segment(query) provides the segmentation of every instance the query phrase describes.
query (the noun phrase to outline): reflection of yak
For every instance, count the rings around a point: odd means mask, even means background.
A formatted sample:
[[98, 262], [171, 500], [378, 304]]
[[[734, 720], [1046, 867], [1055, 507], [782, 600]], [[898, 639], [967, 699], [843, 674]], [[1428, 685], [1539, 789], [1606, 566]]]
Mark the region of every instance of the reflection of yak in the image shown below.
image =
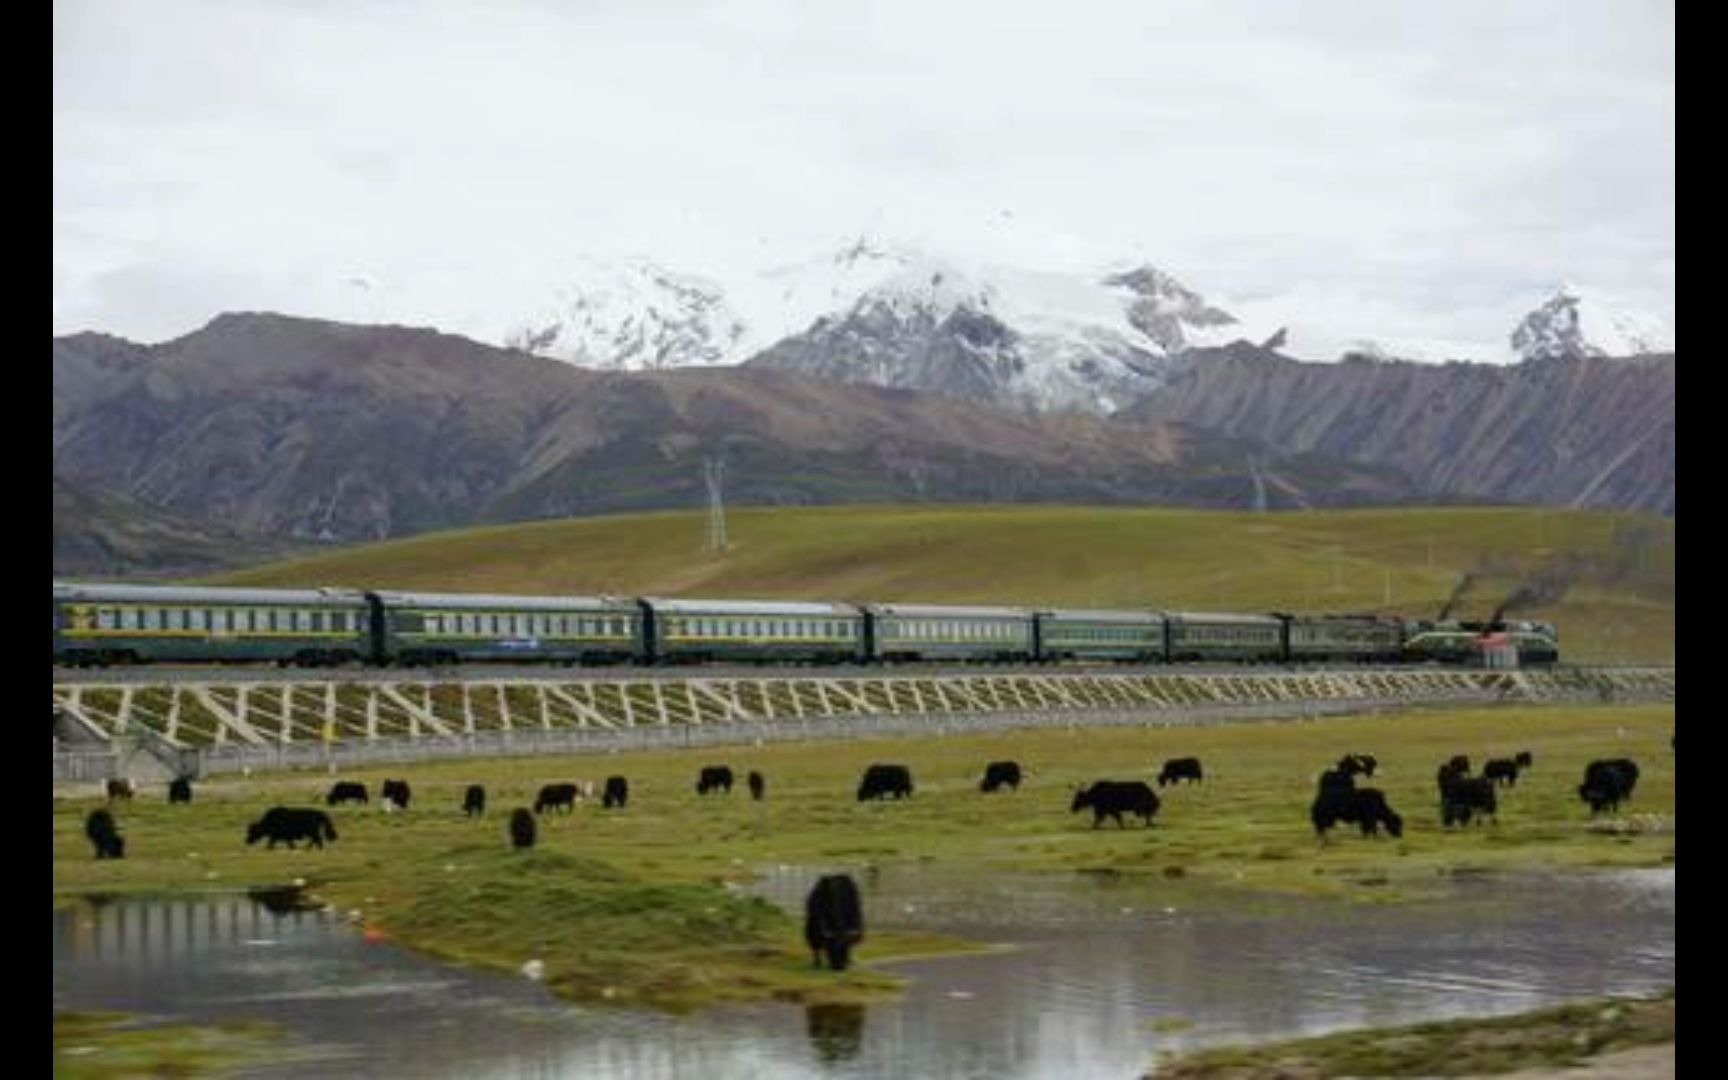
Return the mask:
[[806, 899], [805, 939], [812, 952], [813, 964], [820, 967], [825, 953], [830, 968], [836, 971], [846, 970], [850, 951], [863, 937], [863, 923], [861, 906], [856, 884], [849, 875], [830, 875], [819, 878]]
[[811, 1004], [806, 1007], [808, 1036], [819, 1059], [828, 1064], [851, 1059], [856, 1056], [861, 1046], [866, 1007], [856, 1004]]
[[734, 781], [732, 770], [726, 766], [708, 766], [701, 769], [696, 789], [698, 795], [705, 795], [712, 791], [719, 791], [729, 794]]
[[255, 844], [259, 839], [268, 839], [267, 848], [273, 849], [278, 842], [285, 842], [292, 849], [297, 841], [304, 839], [316, 847], [323, 848], [325, 840], [337, 840], [337, 834], [328, 815], [318, 809], [274, 807], [266, 812], [262, 818], [248, 826], [247, 845]]
[[748, 774], [747, 781], [753, 800], [759, 801], [763, 799], [765, 792], [765, 778], [761, 772], [753, 770]]
[[99, 859], [110, 858], [118, 859], [124, 856], [124, 839], [119, 835], [115, 820], [107, 809], [99, 808], [88, 814], [85, 825], [85, 832], [95, 849], [95, 857]]
[[533, 814], [526, 808], [519, 807], [512, 812], [509, 823], [509, 832], [513, 847], [517, 849], [531, 848], [534, 844], [537, 834], [537, 825]]

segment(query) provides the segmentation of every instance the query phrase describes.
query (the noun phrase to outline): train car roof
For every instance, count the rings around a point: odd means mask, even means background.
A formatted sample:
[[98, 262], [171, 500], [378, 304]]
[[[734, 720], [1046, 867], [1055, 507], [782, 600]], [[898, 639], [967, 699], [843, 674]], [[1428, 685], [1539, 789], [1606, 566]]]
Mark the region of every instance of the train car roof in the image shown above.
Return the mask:
[[1059, 619], [1072, 619], [1102, 622], [1161, 622], [1165, 619], [1161, 613], [1147, 610], [1061, 609], [1040, 609], [1039, 614]]
[[708, 615], [749, 616], [754, 615], [824, 617], [859, 617], [860, 609], [852, 604], [817, 602], [643, 598], [656, 612], [677, 615]]
[[287, 589], [243, 588], [116, 583], [54, 582], [54, 595], [57, 600], [97, 602], [189, 604], [363, 604], [366, 598], [360, 590], [341, 588]]
[[377, 591], [376, 595], [386, 604], [471, 610], [507, 608], [522, 610], [555, 611], [574, 611], [624, 613], [636, 610], [633, 601], [615, 597], [571, 596], [548, 597], [501, 594], [465, 594]]
[[1198, 622], [1218, 622], [1240, 624], [1267, 625], [1282, 625], [1282, 620], [1270, 615], [1234, 613], [1173, 611], [1163, 613], [1168, 619]]
[[946, 618], [989, 617], [1015, 617], [1024, 618], [1030, 616], [1032, 610], [1025, 608], [989, 606], [952, 606], [893, 604], [867, 604], [868, 609], [878, 614], [900, 616]]

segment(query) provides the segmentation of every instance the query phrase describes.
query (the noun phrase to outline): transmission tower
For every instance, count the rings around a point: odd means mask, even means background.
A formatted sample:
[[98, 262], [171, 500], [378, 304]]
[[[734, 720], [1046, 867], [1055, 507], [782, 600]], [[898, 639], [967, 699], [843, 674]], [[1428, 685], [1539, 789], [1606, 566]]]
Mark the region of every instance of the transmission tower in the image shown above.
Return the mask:
[[704, 473], [708, 497], [707, 550], [712, 553], [724, 553], [728, 546], [723, 495], [723, 460], [716, 458], [704, 459]]

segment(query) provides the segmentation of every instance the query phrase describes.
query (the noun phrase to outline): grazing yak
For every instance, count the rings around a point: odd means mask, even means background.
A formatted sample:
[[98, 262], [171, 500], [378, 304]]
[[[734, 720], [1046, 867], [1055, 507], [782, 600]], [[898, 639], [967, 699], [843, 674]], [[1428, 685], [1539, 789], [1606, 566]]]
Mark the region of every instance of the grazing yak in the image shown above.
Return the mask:
[[1328, 829], [1340, 822], [1357, 824], [1365, 837], [1376, 835], [1381, 824], [1395, 838], [1402, 836], [1402, 818], [1391, 809], [1380, 790], [1371, 788], [1346, 788], [1336, 787], [1322, 788], [1311, 808], [1310, 817], [1317, 834], [1324, 839]]
[[897, 799], [911, 796], [914, 790], [910, 770], [907, 766], [888, 764], [873, 764], [868, 766], [861, 780], [857, 793], [857, 801], [886, 798], [891, 795]]
[[113, 816], [107, 809], [99, 808], [92, 811], [86, 818], [85, 827], [86, 836], [94, 846], [96, 859], [108, 858], [117, 859], [124, 857], [124, 839], [120, 836]]
[[980, 792], [991, 793], [1005, 786], [1017, 791], [1022, 778], [1020, 766], [1015, 761], [999, 761], [989, 763], [986, 768], [984, 777], [980, 783]]
[[189, 777], [177, 777], [169, 783], [168, 800], [170, 804], [187, 803], [192, 802], [192, 788]]
[[1367, 754], [1346, 754], [1338, 762], [1337, 769], [1353, 776], [1359, 774], [1372, 778], [1377, 768], [1378, 762], [1375, 756]]
[[1474, 813], [1493, 818], [1497, 824], [1497, 800], [1494, 781], [1486, 774], [1486, 769], [1482, 777], [1454, 777], [1441, 787], [1441, 813], [1443, 826], [1449, 827], [1455, 824], [1467, 825]]
[[473, 784], [468, 786], [465, 792], [462, 808], [465, 815], [471, 817], [484, 815], [486, 796], [484, 786], [477, 784]]
[[1453, 758], [1439, 766], [1436, 777], [1438, 787], [1443, 792], [1447, 785], [1455, 779], [1467, 777], [1469, 773], [1468, 760], [1461, 755]]
[[622, 808], [626, 806], [629, 792], [628, 781], [624, 776], [611, 776], [606, 779], [603, 792], [602, 801], [603, 808]]
[[824, 875], [815, 884], [806, 898], [805, 940], [812, 953], [814, 966], [821, 967], [824, 955], [831, 970], [842, 971], [848, 967], [850, 950], [862, 940], [864, 927], [858, 888], [850, 875]]
[[573, 783], [544, 784], [540, 790], [533, 807], [533, 813], [538, 814], [545, 810], [562, 808], [567, 812], [573, 812], [574, 803], [577, 797], [577, 785]]
[[1199, 759], [1195, 757], [1166, 759], [1161, 771], [1156, 779], [1159, 787], [1185, 780], [1195, 782], [1203, 782], [1203, 770]]
[[367, 790], [363, 782], [339, 781], [332, 786], [326, 797], [326, 805], [333, 806], [352, 801], [356, 801], [362, 804], [369, 803]]
[[262, 839], [268, 839], [267, 848], [272, 849], [281, 841], [292, 849], [298, 840], [308, 840], [314, 847], [323, 848], [325, 840], [336, 841], [337, 834], [329, 817], [324, 811], [311, 808], [289, 808], [277, 806], [267, 811], [262, 818], [248, 827], [246, 844], [251, 845]]
[[1494, 783], [1504, 783], [1510, 786], [1515, 786], [1520, 766], [1512, 759], [1498, 758], [1489, 760], [1484, 764], [1482, 778]]
[[1583, 784], [1578, 789], [1580, 798], [1588, 804], [1592, 814], [1617, 810], [1620, 803], [1631, 799], [1639, 774], [1638, 766], [1628, 758], [1592, 761], [1587, 767]]
[[759, 801], [763, 799], [765, 791], [765, 778], [761, 772], [753, 770], [748, 774], [747, 782], [753, 800]]
[[1153, 823], [1153, 818], [1160, 806], [1160, 800], [1149, 785], [1143, 781], [1118, 781], [1100, 780], [1089, 786], [1077, 789], [1071, 804], [1071, 814], [1090, 807], [1094, 814], [1094, 828], [1099, 827], [1106, 816], [1113, 817], [1120, 827], [1125, 827], [1123, 813], [1141, 816], [1149, 828]]
[[533, 847], [537, 836], [537, 826], [534, 816], [525, 808], [518, 807], [512, 813], [509, 820], [508, 830], [513, 848], [518, 850]]
[[382, 787], [381, 798], [388, 805], [393, 805], [397, 809], [404, 810], [408, 808], [411, 797], [411, 791], [407, 781], [386, 779]]
[[733, 770], [726, 766], [708, 766], [701, 769], [696, 787], [697, 794], [705, 795], [713, 791], [717, 791], [729, 794], [734, 782]]
[[135, 789], [130, 780], [117, 778], [106, 781], [105, 789], [107, 798], [111, 800], [117, 799], [130, 800], [134, 797]]

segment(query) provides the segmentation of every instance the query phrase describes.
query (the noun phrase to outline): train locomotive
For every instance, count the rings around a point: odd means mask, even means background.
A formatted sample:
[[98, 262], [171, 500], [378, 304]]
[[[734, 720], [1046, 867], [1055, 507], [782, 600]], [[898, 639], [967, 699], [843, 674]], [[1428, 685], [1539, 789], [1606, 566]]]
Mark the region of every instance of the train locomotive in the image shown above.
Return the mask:
[[275, 663], [285, 666], [443, 666], [473, 663], [538, 662], [576, 666], [726, 663], [839, 664], [973, 663], [1433, 663], [1454, 665], [1480, 663], [1481, 643], [1491, 639], [1514, 651], [1521, 666], [1558, 663], [1558, 633], [1549, 622], [1418, 622], [1379, 615], [1240, 614], [1141, 610], [1081, 610], [1017, 607], [428, 593], [344, 588], [288, 589], [54, 582], [53, 649], [55, 666], [167, 663]]

